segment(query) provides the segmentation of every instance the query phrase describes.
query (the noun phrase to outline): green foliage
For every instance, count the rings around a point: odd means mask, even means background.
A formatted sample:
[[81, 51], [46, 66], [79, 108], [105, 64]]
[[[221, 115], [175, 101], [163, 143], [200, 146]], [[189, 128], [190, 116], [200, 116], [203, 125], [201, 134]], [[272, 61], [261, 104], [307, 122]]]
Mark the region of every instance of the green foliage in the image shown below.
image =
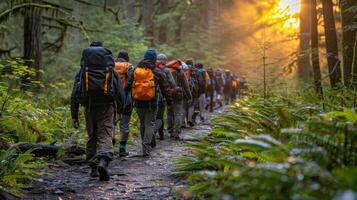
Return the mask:
[[[180, 159], [176, 162], [177, 171], [175, 175], [184, 178], [191, 186], [187, 191], [196, 199], [330, 199], [334, 197], [338, 198], [350, 190], [356, 192], [356, 186], [357, 175], [355, 167], [357, 163], [356, 122], [357, 114], [353, 108], [346, 108], [334, 111], [332, 106], [324, 106], [318, 101], [313, 101], [305, 96], [290, 98], [275, 96], [269, 99], [263, 99], [257, 96], [239, 100], [229, 108], [229, 112], [212, 119], [213, 129], [210, 135], [198, 143], [190, 146], [193, 152], [193, 156]], [[351, 102], [346, 101], [346, 105], [351, 105]]]
[[24, 153], [20, 154], [16, 153], [16, 146], [15, 146], [7, 150], [0, 150], [0, 186], [6, 190], [10, 192], [18, 195], [21, 193], [19, 188], [26, 186], [26, 181], [33, 178], [37, 176], [35, 171], [41, 164], [34, 162], [34, 158], [30, 150]]

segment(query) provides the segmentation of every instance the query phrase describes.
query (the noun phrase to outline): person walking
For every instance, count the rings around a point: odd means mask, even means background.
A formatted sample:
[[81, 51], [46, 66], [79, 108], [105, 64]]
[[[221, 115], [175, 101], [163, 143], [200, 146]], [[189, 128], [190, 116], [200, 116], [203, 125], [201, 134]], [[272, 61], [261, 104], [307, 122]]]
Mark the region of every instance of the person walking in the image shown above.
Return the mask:
[[157, 54], [154, 48], [150, 48], [145, 52], [144, 57], [137, 65], [133, 72], [128, 78], [125, 88], [125, 94], [127, 95], [131, 94], [134, 101], [134, 106], [138, 115], [140, 123], [140, 132], [142, 143], [142, 148], [143, 156], [145, 157], [149, 156], [151, 151], [154, 146], [153, 142], [155, 129], [155, 125], [159, 91], [165, 98], [168, 106], [172, 106], [172, 97], [170, 91], [169, 85], [165, 79], [165, 75], [157, 68], [155, 64], [157, 59]]
[[[156, 118], [156, 126], [155, 131], [159, 133], [159, 136], [160, 140], [164, 140], [164, 114], [166, 106], [166, 102], [161, 92], [160, 93], [160, 97], [158, 103], [158, 108]], [[165, 76], [170, 88], [170, 92], [174, 90], [176, 86], [175, 80], [174, 79], [170, 71], [166, 66], [167, 60], [167, 58], [165, 54], [158, 54], [156, 64], [157, 68], [161, 70]], [[167, 108], [167, 118], [170, 119], [168, 123], [168, 128], [172, 133], [173, 121], [173, 110], [172, 106]]]
[[233, 78], [231, 74], [231, 71], [229, 70], [225, 70], [225, 76], [224, 74], [225, 82], [223, 92], [224, 95], [225, 105], [227, 105], [231, 102], [232, 92], [232, 84]]
[[[129, 126], [132, 112], [132, 103], [131, 94], [129, 94], [125, 96], [125, 103], [122, 114], [118, 117], [120, 121], [120, 135], [119, 152], [119, 156], [122, 157], [128, 156], [129, 154], [126, 150], [126, 146], [128, 139], [130, 130]], [[134, 67], [131, 63], [129, 63], [129, 53], [123, 50], [119, 52], [117, 57], [115, 61], [115, 69], [117, 73], [118, 73], [121, 81], [122, 88], [124, 89], [128, 78], [133, 71]]]
[[207, 81], [206, 76], [206, 72], [203, 67], [203, 64], [199, 63], [197, 63], [196, 62], [195, 67], [197, 70], [197, 75], [199, 91], [199, 96], [198, 101], [196, 105], [196, 109], [199, 111], [199, 114], [201, 122], [204, 121], [204, 116], [206, 100], [206, 91], [208, 79]]
[[192, 102], [192, 98], [188, 82], [184, 73], [184, 72], [181, 67], [183, 63], [179, 60], [174, 60], [167, 63], [167, 66], [170, 70], [175, 81], [176, 85], [176, 90], [173, 96], [174, 102], [173, 110], [174, 114], [174, 123], [173, 130], [171, 136], [172, 138], [176, 140], [180, 140], [179, 134], [181, 133], [181, 128], [183, 124], [184, 116], [184, 107], [183, 102], [185, 101]]
[[82, 52], [81, 67], [75, 78], [71, 96], [71, 114], [74, 128], [79, 128], [79, 104], [85, 107], [85, 118], [88, 137], [86, 149], [86, 158], [91, 168], [90, 176], [95, 177], [99, 176], [101, 181], [107, 181], [110, 179], [108, 169], [109, 162], [113, 159], [113, 140], [114, 126], [113, 121], [115, 112], [121, 110], [124, 103], [124, 93], [118, 75], [114, 70], [114, 60], [110, 51], [102, 46], [101, 42], [92, 42], [90, 46]]

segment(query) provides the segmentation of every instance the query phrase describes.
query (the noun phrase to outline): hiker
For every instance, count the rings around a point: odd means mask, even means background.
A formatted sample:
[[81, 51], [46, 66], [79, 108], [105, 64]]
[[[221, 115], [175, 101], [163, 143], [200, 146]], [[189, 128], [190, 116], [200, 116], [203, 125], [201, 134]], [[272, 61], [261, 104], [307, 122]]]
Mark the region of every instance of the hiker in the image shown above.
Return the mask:
[[221, 107], [223, 106], [222, 99], [223, 94], [223, 90], [225, 83], [225, 79], [220, 69], [217, 69], [215, 72], [216, 86], [215, 97], [216, 101], [220, 108]]
[[246, 84], [247, 83], [246, 78], [246, 76], [244, 75], [242, 75], [238, 82], [238, 94], [239, 98], [243, 97], [244, 95], [244, 90], [247, 90], [248, 88]]
[[225, 80], [224, 89], [223, 91], [224, 95], [225, 105], [227, 105], [231, 102], [232, 90], [232, 82], [233, 78], [231, 74], [230, 70], [225, 70], [225, 76], [224, 74]]
[[191, 127], [193, 127], [195, 124], [196, 123], [194, 115], [195, 107], [195, 106], [198, 102], [198, 101], [200, 94], [199, 92], [198, 75], [197, 69], [194, 67], [193, 62], [192, 60], [187, 60], [185, 63], [188, 65], [189, 71], [188, 81], [192, 97], [192, 101], [191, 104], [187, 104], [186, 113], [187, 124]]
[[238, 79], [236, 74], [233, 74], [232, 84], [230, 85], [232, 85], [232, 89], [231, 96], [232, 101], [235, 101], [237, 96], [238, 90]]
[[[186, 128], [187, 127], [188, 119], [187, 121], [188, 109], [189, 107], [192, 102], [192, 98], [190, 101], [186, 99], [184, 99], [183, 104], [183, 109], [184, 115], [182, 123], [182, 128]], [[185, 76], [188, 83], [189, 85], [190, 76], [190, 72], [189, 67], [185, 62], [181, 62], [181, 68], [184, 73]], [[191, 92], [191, 88], [189, 87], [190, 88], [190, 92]], [[191, 94], [192, 96], [192, 93]]]
[[[159, 132], [159, 138], [160, 140], [164, 140], [164, 115], [166, 104], [165, 100], [163, 97], [162, 93], [160, 91], [160, 97], [158, 103], [158, 108], [156, 117], [156, 121], [155, 126], [156, 124], [155, 132]], [[175, 90], [176, 85], [175, 81], [170, 71], [166, 66], [167, 60], [167, 58], [165, 54], [158, 54], [157, 58], [156, 67], [161, 70], [166, 77], [166, 79], [168, 82], [171, 92], [174, 88]], [[173, 123], [172, 118], [173, 120], [173, 110], [172, 106], [167, 108], [167, 118], [171, 119], [168, 126], [171, 131], [172, 131]]]
[[102, 46], [101, 42], [92, 42], [90, 46], [83, 51], [81, 62], [81, 68], [75, 79], [71, 96], [71, 114], [74, 128], [79, 128], [79, 105], [84, 106], [85, 110], [86, 127], [88, 135], [86, 150], [86, 159], [90, 164], [91, 169], [90, 176], [95, 177], [99, 176], [101, 181], [109, 181], [108, 166], [113, 157], [113, 145], [112, 141], [114, 130], [114, 126], [113, 121], [115, 112], [120, 112], [124, 104], [124, 95], [118, 75], [114, 70], [114, 61], [112, 57], [112, 53], [107, 49]]
[[[125, 104], [124, 106], [122, 115], [117, 118], [120, 118], [120, 134], [119, 153], [119, 157], [123, 157], [128, 156], [129, 153], [126, 150], [126, 146], [128, 139], [130, 130], [129, 128], [131, 115], [132, 113], [132, 103], [131, 94], [125, 96]], [[129, 53], [123, 50], [119, 52], [117, 57], [115, 61], [115, 69], [119, 76], [121, 81], [121, 85], [123, 89], [124, 90], [126, 83], [127, 80], [134, 68], [134, 66], [133, 65], [129, 63]]]
[[187, 79], [182, 68], [182, 61], [178, 60], [174, 60], [167, 63], [167, 67], [170, 69], [171, 73], [174, 78], [176, 85], [176, 91], [175, 91], [173, 96], [174, 102], [173, 106], [174, 120], [174, 124], [173, 129], [171, 135], [172, 138], [176, 140], [180, 140], [179, 134], [181, 133], [181, 128], [183, 124], [184, 117], [184, 113], [183, 102], [186, 101], [190, 103], [192, 102], [192, 98]]
[[157, 109], [158, 91], [161, 91], [161, 94], [164, 95], [168, 107], [172, 105], [172, 99], [169, 86], [165, 79], [165, 75], [157, 68], [155, 64], [157, 59], [157, 54], [154, 48], [150, 48], [145, 52], [143, 60], [141, 60], [133, 71], [128, 78], [125, 88], [125, 94], [129, 96], [130, 92], [134, 102], [134, 106], [138, 115], [140, 123], [140, 131], [142, 143], [142, 147], [143, 157], [148, 157], [152, 149], [156, 145], [153, 143], [155, 140], [155, 134], [154, 136], [155, 129], [156, 113]]
[[198, 101], [196, 105], [196, 110], [198, 110], [199, 111], [200, 119], [201, 122], [204, 121], [204, 116], [206, 100], [206, 89], [208, 81], [206, 77], [208, 77], [206, 72], [203, 68], [203, 64], [199, 63], [197, 63], [196, 62], [195, 67], [197, 70], [197, 75], [199, 91], [199, 96]]
[[215, 103], [214, 104], [215, 100], [216, 84], [216, 80], [213, 69], [210, 66], [207, 70], [208, 76], [209, 76], [209, 80], [207, 86], [206, 94], [208, 102], [206, 108], [207, 110], [208, 108], [210, 112], [213, 112], [213, 110]]

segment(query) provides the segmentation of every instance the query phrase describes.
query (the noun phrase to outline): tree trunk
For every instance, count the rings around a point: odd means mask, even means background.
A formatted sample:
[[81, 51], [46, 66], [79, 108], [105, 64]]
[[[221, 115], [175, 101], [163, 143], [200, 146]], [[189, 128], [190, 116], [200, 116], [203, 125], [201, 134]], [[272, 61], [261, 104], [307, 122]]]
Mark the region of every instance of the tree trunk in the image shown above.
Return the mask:
[[153, 13], [153, 4], [152, 0], [142, 0], [142, 24], [144, 28], [145, 35], [149, 37], [150, 42], [151, 46], [155, 45], [153, 43], [153, 19], [152, 21]]
[[356, 32], [355, 38], [355, 42], [353, 52], [352, 59], [353, 57], [352, 66], [352, 81], [351, 81], [353, 85], [354, 88], [357, 88], [357, 34]]
[[356, 5], [355, 0], [341, 0], [340, 5], [341, 5], [342, 25], [342, 31], [343, 29], [342, 36], [342, 42], [343, 62], [343, 66], [344, 84], [349, 87], [351, 85], [352, 73], [353, 52], [355, 41], [355, 36], [357, 32], [357, 29], [352, 27], [354, 23], [357, 24], [357, 18], [354, 16], [357, 16], [357, 13], [352, 10], [351, 11], [352, 6]]
[[323, 92], [322, 89], [321, 78], [321, 74], [319, 60], [319, 49], [318, 24], [316, 6], [316, 0], [311, 0], [311, 13], [310, 11], [311, 17], [311, 58], [313, 70], [314, 83], [315, 89], [318, 95], [322, 96]]
[[[158, 37], [159, 43], [166, 43], [167, 39], [167, 35], [166, 24], [162, 24], [160, 25], [159, 34], [159, 39]], [[168, 3], [169, 3], [168, 0], [161, 0], [160, 3], [160, 14], [164, 14], [167, 13], [169, 8]]]
[[[23, 24], [24, 30], [24, 59], [27, 65], [35, 71], [35, 77], [31, 77], [27, 76], [24, 84], [29, 83], [28, 77], [31, 80], [41, 81], [42, 77], [42, 59], [41, 36], [41, 26], [42, 8], [27, 7], [24, 13], [24, 26]], [[33, 3], [42, 3], [42, 0], [32, 0]]]
[[311, 30], [310, 21], [310, 14], [311, 16], [310, 9], [310, 0], [301, 0], [301, 4], [300, 6], [301, 10], [300, 15], [300, 28], [299, 47], [299, 51], [297, 65], [297, 70], [298, 80], [306, 82], [310, 82], [311, 75], [310, 54], [309, 49], [310, 51], [310, 28]]
[[322, 1], [323, 7], [323, 16], [324, 20], [325, 38], [326, 42], [327, 60], [328, 66], [330, 79], [331, 87], [335, 87], [340, 81], [341, 83], [341, 75], [340, 62], [338, 56], [338, 44], [334, 18], [333, 5], [332, 0], [324, 0]]
[[135, 2], [136, 4], [135, 0], [121, 0], [121, 6], [123, 10], [122, 15], [123, 15], [123, 19], [128, 20], [130, 20], [132, 22], [136, 22], [136, 21]]

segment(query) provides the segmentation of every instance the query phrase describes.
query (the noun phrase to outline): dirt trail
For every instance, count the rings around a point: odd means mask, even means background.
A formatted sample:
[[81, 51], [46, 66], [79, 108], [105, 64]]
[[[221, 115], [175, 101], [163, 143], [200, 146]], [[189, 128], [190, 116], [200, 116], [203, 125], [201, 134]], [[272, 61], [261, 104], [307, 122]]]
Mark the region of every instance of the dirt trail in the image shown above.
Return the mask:
[[[111, 180], [108, 182], [99, 182], [97, 178], [91, 178], [88, 174], [90, 169], [85, 165], [76, 165], [65, 167], [57, 167], [50, 169], [47, 176], [43, 177], [42, 181], [38, 183], [28, 191], [24, 198], [36, 200], [49, 199], [94, 199], [106, 200], [109, 199], [169, 199], [174, 193], [175, 188], [180, 186], [180, 182], [168, 176], [174, 171], [173, 162], [179, 157], [183, 155], [188, 155], [192, 152], [186, 147], [186, 143], [193, 142], [199, 137], [203, 137], [210, 132], [210, 124], [208, 119], [205, 123], [201, 123], [192, 128], [183, 129], [182, 137], [183, 141], [174, 141], [167, 138], [163, 141], [159, 141], [156, 147], [149, 158], [144, 158], [134, 156], [140, 154], [140, 146], [138, 140], [134, 140], [134, 144], [129, 146], [130, 152], [130, 156], [126, 158], [120, 158], [116, 157], [110, 165]], [[215, 114], [223, 112], [221, 110], [217, 110]]]

